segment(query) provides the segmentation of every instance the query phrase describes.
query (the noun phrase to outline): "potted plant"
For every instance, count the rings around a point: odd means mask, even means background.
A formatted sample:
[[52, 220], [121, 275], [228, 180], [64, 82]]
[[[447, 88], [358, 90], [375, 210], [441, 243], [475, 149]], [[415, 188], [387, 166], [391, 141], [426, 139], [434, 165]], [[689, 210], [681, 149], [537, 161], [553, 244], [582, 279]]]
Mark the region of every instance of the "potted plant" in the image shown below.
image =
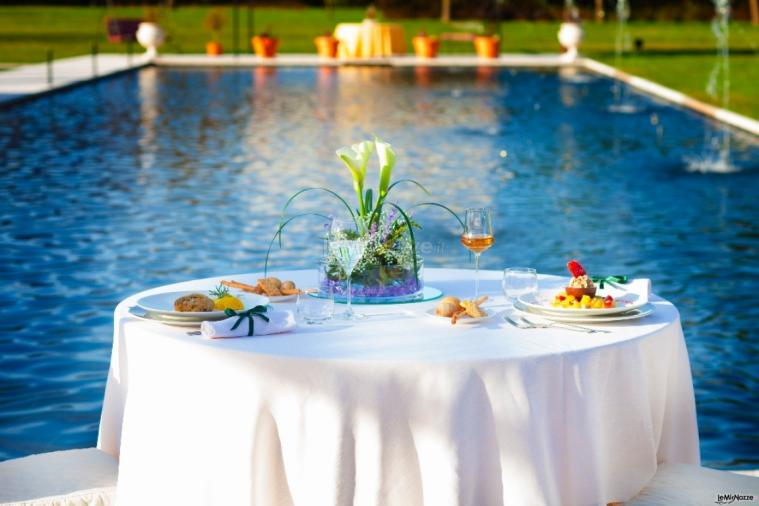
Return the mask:
[[318, 56], [325, 58], [334, 58], [337, 56], [339, 40], [333, 36], [330, 32], [325, 32], [324, 34], [315, 38], [314, 41], [317, 51]]
[[[265, 269], [266, 273], [271, 250], [277, 241], [281, 245], [283, 229], [294, 219], [310, 215], [328, 218], [325, 213], [302, 213], [288, 217], [287, 212], [292, 202], [302, 195], [314, 191], [322, 191], [334, 197], [356, 226], [356, 231], [348, 239], [366, 239], [366, 249], [351, 274], [351, 294], [354, 301], [368, 303], [400, 302], [420, 299], [423, 295], [423, 261], [417, 250], [414, 230], [422, 228], [413, 215], [413, 210], [422, 206], [434, 206], [450, 212], [463, 227], [461, 219], [447, 207], [436, 202], [425, 201], [412, 206], [403, 208], [391, 199], [390, 194], [395, 187], [401, 184], [413, 185], [428, 195], [427, 190], [414, 179], [400, 179], [390, 183], [396, 157], [391, 145], [375, 138], [338, 149], [335, 153], [351, 173], [356, 199], [355, 207], [333, 189], [322, 187], [310, 187], [302, 189], [291, 196], [283, 208], [281, 221], [267, 251]], [[319, 273], [319, 287], [322, 292], [332, 293], [338, 301], [347, 298], [347, 276], [337, 258], [325, 247], [325, 255], [320, 264]], [[365, 189], [364, 185], [370, 156], [376, 151], [379, 163], [379, 182], [375, 192], [372, 188]]]
[[212, 8], [207, 14], [204, 21], [204, 27], [211, 32], [212, 40], [206, 43], [206, 55], [215, 56], [223, 54], [223, 46], [219, 41], [220, 33], [224, 26], [226, 21], [221, 9], [217, 8]]
[[271, 58], [276, 56], [278, 45], [278, 39], [272, 37], [268, 32], [264, 32], [259, 35], [253, 36], [251, 39], [251, 43], [254, 51], [257, 56], [263, 58]]
[[475, 50], [478, 57], [483, 58], [488, 58], [490, 59], [498, 57], [500, 49], [500, 37], [497, 35], [488, 34], [484, 35], [476, 35], [473, 39]]
[[412, 38], [412, 42], [416, 56], [420, 58], [434, 58], [437, 56], [440, 42], [438, 38], [434, 36], [429, 36], [423, 31], [416, 36]]

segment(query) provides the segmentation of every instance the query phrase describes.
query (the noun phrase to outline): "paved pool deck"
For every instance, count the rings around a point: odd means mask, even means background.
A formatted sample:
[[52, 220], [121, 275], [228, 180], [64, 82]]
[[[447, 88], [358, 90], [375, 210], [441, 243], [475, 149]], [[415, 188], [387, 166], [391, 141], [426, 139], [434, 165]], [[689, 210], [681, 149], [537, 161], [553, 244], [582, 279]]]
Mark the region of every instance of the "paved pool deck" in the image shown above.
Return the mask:
[[648, 80], [628, 74], [610, 66], [588, 58], [581, 57], [569, 62], [557, 54], [503, 54], [494, 59], [482, 59], [472, 55], [443, 55], [433, 59], [421, 59], [411, 55], [369, 59], [326, 59], [310, 54], [285, 54], [266, 59], [250, 55], [233, 55], [211, 56], [200, 54], [161, 54], [152, 60], [144, 55], [100, 54], [94, 57], [90, 55], [55, 60], [49, 63], [23, 65], [0, 72], [0, 107], [6, 107], [37, 96], [150, 65], [188, 67], [251, 67], [255, 66], [284, 67], [342, 66], [346, 65], [407, 67], [412, 66], [445, 67], [478, 67], [579, 68], [622, 81], [636, 89], [759, 136], [759, 121], [736, 113], [701, 102], [681, 93]]
[[0, 106], [11, 104], [65, 88], [85, 83], [95, 79], [113, 76], [123, 72], [150, 65], [151, 61], [143, 55], [134, 55], [130, 57], [126, 55], [102, 54], [93, 59], [90, 55], [53, 60], [49, 65], [46, 63], [23, 65], [0, 71]]

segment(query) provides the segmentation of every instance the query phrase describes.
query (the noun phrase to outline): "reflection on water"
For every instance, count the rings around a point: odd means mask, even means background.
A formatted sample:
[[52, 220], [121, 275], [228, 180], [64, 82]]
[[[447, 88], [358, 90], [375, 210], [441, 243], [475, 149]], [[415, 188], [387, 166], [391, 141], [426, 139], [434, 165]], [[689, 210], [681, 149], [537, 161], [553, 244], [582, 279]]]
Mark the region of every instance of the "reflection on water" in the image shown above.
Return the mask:
[[[398, 152], [397, 174], [424, 181], [437, 199], [459, 210], [473, 205], [494, 207], [497, 243], [481, 260], [487, 269], [529, 264], [544, 272], [561, 273], [568, 257], [580, 257], [593, 271], [652, 277], [656, 291], [674, 301], [681, 311], [693, 367], [704, 462], [727, 467], [757, 466], [757, 393], [756, 290], [759, 259], [758, 140], [731, 130], [732, 163], [741, 170], [731, 174], [688, 173], [687, 160], [702, 153], [704, 131], [718, 133], [719, 127], [695, 115], [626, 91], [638, 113], [621, 115], [608, 112], [614, 101], [613, 82], [590, 75], [493, 69], [399, 69], [350, 67], [304, 69], [173, 70], [152, 68], [50, 96], [0, 113], [0, 242], [0, 357], [0, 458], [94, 444], [110, 349], [113, 306], [125, 296], [149, 287], [191, 278], [259, 270], [283, 202], [295, 187], [330, 185], [352, 194], [348, 174], [334, 158], [334, 148], [377, 134], [393, 143]], [[454, 225], [446, 215], [429, 208], [419, 216], [427, 266], [467, 266], [470, 258], [458, 244]], [[321, 252], [316, 221], [294, 221], [273, 261], [276, 267], [314, 267]], [[301, 200], [294, 210], [335, 209], [327, 196]], [[412, 186], [399, 188], [398, 200], [408, 203], [421, 197]]]

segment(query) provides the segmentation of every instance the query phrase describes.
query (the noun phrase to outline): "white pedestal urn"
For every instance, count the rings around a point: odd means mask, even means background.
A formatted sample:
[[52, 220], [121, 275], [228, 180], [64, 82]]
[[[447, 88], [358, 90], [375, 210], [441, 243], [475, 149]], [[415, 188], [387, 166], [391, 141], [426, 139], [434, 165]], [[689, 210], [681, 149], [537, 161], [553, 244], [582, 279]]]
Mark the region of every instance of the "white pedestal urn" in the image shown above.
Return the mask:
[[158, 24], [151, 22], [143, 22], [139, 24], [136, 36], [138, 43], [146, 49], [146, 56], [151, 59], [157, 56], [157, 49], [164, 43], [165, 34], [162, 28]]
[[572, 62], [577, 58], [579, 46], [583, 38], [583, 30], [579, 23], [575, 22], [563, 22], [560, 27], [557, 35], [560, 45], [567, 50], [561, 55], [561, 59], [568, 62]]

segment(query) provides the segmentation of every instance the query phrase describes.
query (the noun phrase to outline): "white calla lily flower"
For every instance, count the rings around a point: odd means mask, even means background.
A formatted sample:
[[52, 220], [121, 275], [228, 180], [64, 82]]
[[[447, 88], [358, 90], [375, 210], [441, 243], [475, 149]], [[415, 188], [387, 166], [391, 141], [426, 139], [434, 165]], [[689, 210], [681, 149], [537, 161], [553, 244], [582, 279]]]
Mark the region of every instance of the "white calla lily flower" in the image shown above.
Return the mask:
[[396, 160], [396, 155], [390, 144], [382, 141], [376, 137], [375, 142], [376, 150], [378, 155], [380, 168], [379, 193], [379, 197], [384, 197], [387, 193], [391, 178], [392, 173]]
[[365, 177], [369, 158], [374, 149], [374, 144], [370, 141], [364, 141], [338, 149], [336, 153], [353, 175], [354, 181], [358, 186], [363, 187]]

